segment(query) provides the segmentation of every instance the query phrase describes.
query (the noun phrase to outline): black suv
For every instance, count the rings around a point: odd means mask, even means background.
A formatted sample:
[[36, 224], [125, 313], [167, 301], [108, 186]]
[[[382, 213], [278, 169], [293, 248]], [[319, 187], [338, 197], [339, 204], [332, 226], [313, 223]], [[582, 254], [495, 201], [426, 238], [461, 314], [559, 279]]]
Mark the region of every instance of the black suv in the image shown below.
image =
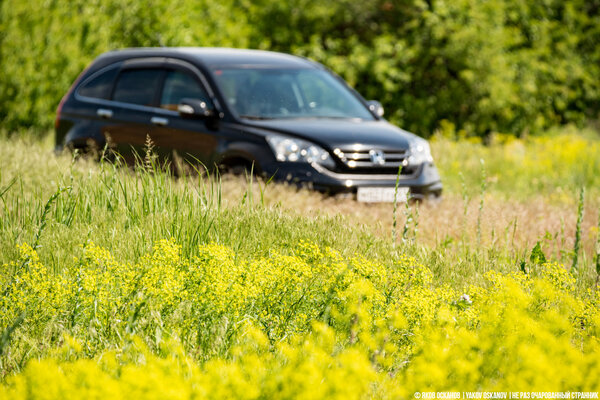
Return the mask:
[[56, 147], [87, 150], [91, 144], [101, 149], [108, 143], [126, 158], [142, 152], [148, 135], [151, 139], [159, 156], [226, 168], [251, 167], [268, 177], [311, 186], [318, 190], [330, 192], [357, 192], [360, 201], [388, 201], [392, 198], [399, 172], [400, 198], [409, 193], [415, 198], [441, 194], [442, 185], [426, 140], [388, 123], [382, 118], [383, 110], [377, 101], [366, 101], [340, 78], [320, 64], [296, 56], [264, 51], [210, 48], [142, 48], [108, 52], [100, 56], [82, 73], [62, 100], [57, 110], [56, 129]]

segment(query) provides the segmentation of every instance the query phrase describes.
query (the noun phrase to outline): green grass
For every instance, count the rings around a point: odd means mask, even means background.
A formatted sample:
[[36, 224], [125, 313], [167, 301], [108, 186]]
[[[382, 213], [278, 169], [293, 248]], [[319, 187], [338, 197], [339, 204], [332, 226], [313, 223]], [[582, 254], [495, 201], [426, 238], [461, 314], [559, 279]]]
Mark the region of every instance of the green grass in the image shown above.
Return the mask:
[[361, 253], [372, 256], [385, 249], [389, 253], [391, 246], [371, 235], [366, 228], [355, 227], [343, 218], [325, 216], [312, 219], [286, 213], [277, 207], [264, 207], [259, 204], [260, 197], [245, 194], [237, 199], [237, 204], [225, 206], [220, 186], [214, 179], [191, 176], [176, 179], [156, 167], [149, 171], [133, 170], [108, 163], [98, 163], [82, 159], [75, 161], [68, 154], [56, 156], [37, 143], [12, 139], [3, 141], [2, 148], [0, 186], [2, 190], [0, 232], [1, 261], [5, 263], [15, 256], [17, 243], [38, 244], [41, 258], [57, 268], [69, 259], [81, 244], [90, 239], [124, 260], [132, 261], [150, 250], [153, 244], [160, 239], [171, 238], [182, 244], [184, 255], [192, 255], [199, 244], [213, 242], [230, 246], [240, 255], [265, 254], [275, 248], [285, 248], [301, 239], [339, 248], [348, 253]]
[[[434, 271], [435, 282], [460, 287], [481, 282], [483, 274], [490, 269], [506, 272], [518, 270], [535, 243], [540, 240], [549, 258], [571, 265], [579, 187], [587, 186], [585, 231], [578, 278], [583, 289], [594, 282], [596, 274], [594, 268], [598, 183], [600, 179], [599, 142], [580, 135], [564, 134], [525, 141], [510, 138], [489, 146], [463, 141], [435, 140], [432, 146], [445, 186], [443, 203], [399, 208], [398, 241], [392, 244], [392, 205], [360, 205], [351, 200], [338, 200], [276, 184], [266, 185], [227, 177], [222, 180], [194, 175], [175, 178], [154, 167], [149, 170], [124, 168], [110, 163], [99, 163], [83, 159], [74, 160], [71, 154], [54, 155], [50, 149], [51, 138], [41, 142], [16, 135], [1, 139], [0, 176], [0, 263], [7, 263], [17, 256], [16, 245], [24, 242], [35, 245], [44, 263], [59, 271], [87, 241], [92, 241], [123, 261], [134, 262], [160, 239], [172, 238], [181, 245], [184, 256], [193, 256], [199, 244], [215, 242], [231, 247], [242, 257], [264, 255], [275, 249], [286, 251], [301, 239], [337, 249], [345, 255], [360, 254], [372, 259], [387, 260], [400, 253], [412, 254]], [[562, 229], [534, 234], [538, 220], [526, 220], [531, 203], [548, 208], [547, 220], [559, 218], [553, 210], [562, 210], [561, 221], [554, 221], [554, 226], [561, 224]], [[518, 217], [496, 215], [517, 207], [527, 207]], [[443, 212], [451, 212], [455, 222], [451, 223]], [[452, 225], [442, 236], [442, 227]], [[308, 213], [307, 207], [321, 211]]]

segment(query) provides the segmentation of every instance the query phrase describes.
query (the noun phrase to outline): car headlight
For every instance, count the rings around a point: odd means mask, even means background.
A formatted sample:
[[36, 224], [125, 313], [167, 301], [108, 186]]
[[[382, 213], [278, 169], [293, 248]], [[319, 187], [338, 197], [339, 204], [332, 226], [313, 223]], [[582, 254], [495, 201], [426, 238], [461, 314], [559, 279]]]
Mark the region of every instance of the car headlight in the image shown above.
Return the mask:
[[408, 165], [418, 165], [422, 164], [426, 162], [433, 162], [433, 158], [431, 154], [429, 143], [425, 140], [419, 137], [416, 137], [411, 140], [410, 145], [410, 155], [408, 158]]
[[279, 135], [269, 135], [266, 139], [275, 154], [277, 160], [283, 162], [292, 162], [317, 163], [325, 167], [334, 168], [335, 164], [329, 153], [318, 145], [301, 139]]

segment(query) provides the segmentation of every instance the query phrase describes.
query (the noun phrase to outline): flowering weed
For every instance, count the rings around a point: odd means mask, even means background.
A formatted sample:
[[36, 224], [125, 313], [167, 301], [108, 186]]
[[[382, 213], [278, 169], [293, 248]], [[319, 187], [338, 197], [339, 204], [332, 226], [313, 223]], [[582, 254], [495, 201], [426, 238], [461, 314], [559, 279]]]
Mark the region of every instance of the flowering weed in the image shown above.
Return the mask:
[[20, 245], [21, 256], [3, 269], [0, 320], [5, 327], [25, 312], [25, 321], [15, 331], [1, 359], [3, 371], [22, 371], [6, 380], [1, 390], [12, 399], [50, 387], [45, 394], [72, 393], [72, 397], [135, 396], [165, 398], [218, 398], [305, 397], [324, 398], [409, 397], [412, 392], [425, 390], [498, 389], [517, 387], [527, 390], [598, 389], [600, 316], [596, 291], [580, 297], [573, 292], [574, 278], [563, 266], [546, 262], [528, 274], [487, 273], [488, 285], [472, 287], [464, 294], [432, 284], [431, 271], [405, 255], [385, 264], [358, 257], [345, 258], [333, 250], [302, 241], [291, 255], [276, 253], [255, 258], [239, 258], [230, 248], [215, 244], [202, 245], [194, 258], [181, 257], [181, 247], [172, 240], [161, 240], [135, 264], [120, 263], [108, 251], [87, 242], [82, 256], [57, 274], [46, 269], [31, 246]]

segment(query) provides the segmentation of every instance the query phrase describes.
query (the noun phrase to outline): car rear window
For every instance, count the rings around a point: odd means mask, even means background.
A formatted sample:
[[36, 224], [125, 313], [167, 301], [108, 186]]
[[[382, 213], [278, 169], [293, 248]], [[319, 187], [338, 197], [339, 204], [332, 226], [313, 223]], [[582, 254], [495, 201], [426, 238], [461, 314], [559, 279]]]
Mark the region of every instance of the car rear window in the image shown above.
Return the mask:
[[118, 71], [118, 67], [112, 67], [92, 77], [84, 82], [79, 88], [77, 92], [80, 96], [90, 97], [92, 98], [109, 99], [112, 87]]
[[164, 70], [158, 69], [129, 69], [121, 72], [116, 83], [113, 95], [113, 100], [127, 103], [150, 106], [153, 105], [154, 98], [161, 80]]

